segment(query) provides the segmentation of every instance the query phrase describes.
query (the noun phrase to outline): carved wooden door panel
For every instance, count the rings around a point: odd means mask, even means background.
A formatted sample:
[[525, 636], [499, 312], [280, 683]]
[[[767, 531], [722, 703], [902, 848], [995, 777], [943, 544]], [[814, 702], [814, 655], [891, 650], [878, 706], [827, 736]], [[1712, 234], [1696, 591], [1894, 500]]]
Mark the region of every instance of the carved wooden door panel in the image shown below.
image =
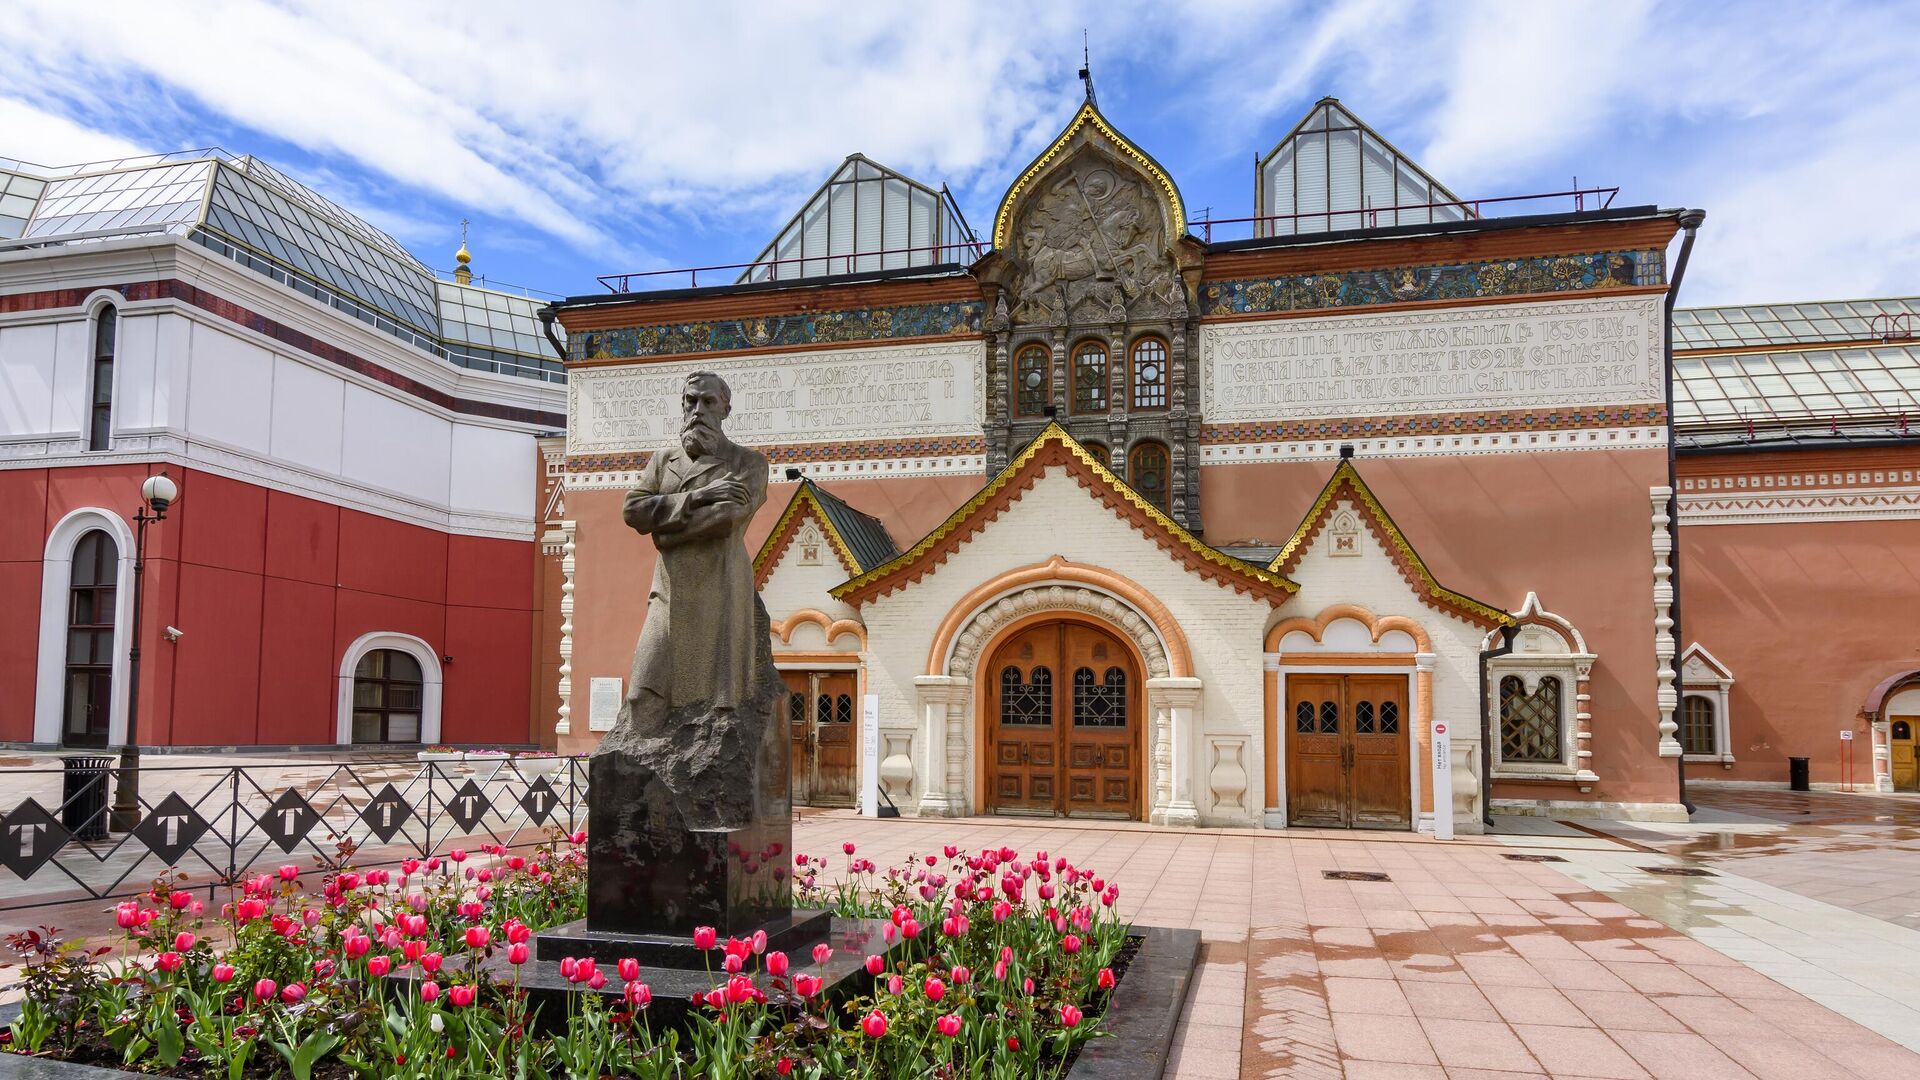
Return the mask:
[[781, 677], [789, 692], [785, 704], [789, 729], [790, 751], [791, 799], [797, 806], [810, 803], [812, 766], [811, 740], [812, 706], [812, 677], [808, 672], [780, 671]]
[[1408, 680], [1405, 675], [1351, 675], [1346, 677], [1348, 726], [1349, 824], [1358, 828], [1406, 828], [1411, 825], [1407, 694]]
[[1286, 733], [1288, 821], [1290, 825], [1320, 827], [1346, 826], [1347, 776], [1345, 768], [1344, 679], [1337, 675], [1290, 675], [1286, 677], [1287, 709], [1281, 721]]
[[856, 681], [853, 672], [820, 672], [815, 697], [811, 788], [812, 804], [823, 806], [852, 806], [855, 792], [855, 755], [857, 718]]
[[1137, 700], [1138, 680], [1129, 653], [1115, 637], [1082, 624], [1061, 623], [1064, 680], [1061, 687], [1065, 769], [1064, 787], [1065, 810], [1070, 816], [1133, 817], [1138, 793], [1136, 739], [1139, 728]]
[[997, 649], [987, 669], [986, 704], [990, 730], [987, 798], [994, 810], [1052, 814], [1059, 806], [1058, 778], [1060, 637], [1058, 625], [1046, 625], [1020, 632]]

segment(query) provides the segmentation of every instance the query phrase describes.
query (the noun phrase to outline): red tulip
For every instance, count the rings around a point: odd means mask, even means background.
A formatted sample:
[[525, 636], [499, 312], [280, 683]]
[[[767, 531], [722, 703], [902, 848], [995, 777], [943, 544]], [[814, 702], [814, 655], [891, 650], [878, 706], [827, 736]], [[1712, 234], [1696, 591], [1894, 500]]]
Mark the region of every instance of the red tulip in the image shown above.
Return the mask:
[[561, 977], [569, 982], [575, 981], [580, 961], [574, 957], [565, 957], [560, 961], [559, 970]]
[[744, 968], [744, 959], [737, 955], [729, 954], [723, 960], [723, 970], [730, 974], [739, 974]]
[[530, 940], [532, 932], [530, 927], [516, 920], [509, 920], [503, 927], [510, 943], [515, 944], [523, 944]]
[[440, 995], [440, 987], [434, 981], [426, 981], [420, 985], [419, 992], [422, 1002], [431, 1003], [437, 1000]]
[[592, 989], [596, 991], [603, 989], [607, 982], [605, 975], [597, 970], [592, 970], [590, 976], [586, 981], [588, 986]]
[[794, 976], [794, 992], [802, 998], [810, 998], [819, 992], [823, 984], [821, 977], [804, 974]]
[[296, 865], [290, 864], [285, 864], [278, 867], [278, 876], [281, 881], [286, 882], [291, 882], [295, 880], [299, 873], [299, 869]]
[[945, 857], [950, 859], [955, 857], [958, 851], [957, 846], [948, 844], [943, 847], [943, 853]]
[[437, 952], [431, 952], [423, 955], [420, 961], [422, 968], [429, 973], [438, 973], [443, 963], [443, 955]]
[[490, 932], [486, 927], [477, 926], [466, 929], [465, 940], [470, 949], [479, 950], [486, 948], [490, 944], [491, 936]]
[[1082, 1011], [1077, 1007], [1071, 1004], [1062, 1004], [1058, 1013], [1062, 1027], [1070, 1029], [1076, 1026], [1082, 1019]]
[[937, 1003], [944, 997], [946, 987], [943, 981], [936, 977], [930, 977], [923, 983], [923, 990], [929, 1001]]
[[967, 985], [971, 980], [971, 969], [965, 966], [956, 966], [951, 969], [950, 976], [955, 985]]
[[230, 964], [222, 962], [214, 965], [211, 972], [212, 978], [218, 983], [225, 984], [231, 982], [236, 974], [236, 969]]
[[425, 943], [418, 940], [410, 940], [402, 943], [401, 950], [404, 958], [410, 962], [418, 962], [425, 956]]
[[792, 1074], [794, 1066], [792, 1057], [782, 1056], [776, 1063], [776, 1071], [778, 1075], [784, 1076]]
[[812, 952], [813, 959], [816, 964], [825, 964], [830, 960], [833, 954], [833, 947], [825, 942], [815, 945]]
[[274, 980], [264, 978], [257, 981], [254, 986], [254, 993], [256, 1000], [265, 1001], [271, 998], [276, 994], [278, 987]]
[[1099, 972], [1097, 978], [1097, 986], [1103, 990], [1110, 990], [1114, 988], [1116, 980], [1112, 969], [1103, 967]]
[[509, 963], [517, 966], [526, 963], [530, 957], [529, 947], [525, 944], [514, 944], [509, 946], [507, 953], [507, 959]]
[[282, 1001], [288, 1004], [295, 1004], [307, 997], [307, 989], [302, 983], [296, 982], [288, 985], [282, 989], [280, 994]]
[[116, 905], [116, 921], [121, 929], [133, 929], [141, 924], [141, 908], [137, 901], [127, 901]]
[[451, 987], [448, 994], [450, 1003], [454, 1006], [463, 1008], [472, 1004], [475, 998], [475, 989], [470, 985], [461, 984]]
[[961, 1018], [955, 1014], [947, 1014], [937, 1018], [935, 1026], [937, 1031], [944, 1036], [951, 1037], [958, 1036], [963, 1027]]
[[454, 848], [449, 851], [448, 858], [457, 864], [465, 861], [467, 857], [467, 853], [464, 849]]
[[[843, 851], [846, 855], [851, 856], [856, 852], [856, 845], [851, 842], [843, 842]], [[882, 1020], [883, 1032], [884, 1034], [884, 1017]]]
[[775, 951], [767, 954], [765, 961], [765, 967], [769, 975], [777, 977], [783, 977], [787, 975], [789, 970], [789, 959], [783, 951]]
[[622, 981], [631, 982], [639, 978], [640, 966], [637, 960], [632, 958], [623, 958], [617, 962], [617, 971]]
[[879, 954], [873, 954], [866, 957], [865, 966], [869, 974], [877, 976], [885, 969], [885, 961], [883, 956]]
[[1070, 955], [1075, 954], [1081, 949], [1082, 945], [1081, 939], [1076, 934], [1068, 934], [1061, 940], [1061, 947], [1064, 952]]
[[717, 934], [714, 928], [709, 926], [701, 926], [695, 928], [693, 932], [693, 942], [696, 948], [702, 950], [709, 950], [715, 946]]
[[176, 890], [170, 893], [168, 900], [174, 910], [183, 910], [192, 902], [191, 894], [185, 891]]
[[[868, 1037], [877, 1039], [884, 1036], [888, 1029], [888, 1022], [884, 1014], [876, 1010], [871, 1012], [864, 1017], [861, 1023], [862, 1030]], [[852, 844], [846, 845], [851, 850]]]
[[382, 955], [370, 958], [367, 963], [369, 973], [372, 978], [382, 978], [386, 976], [391, 968], [392, 961], [390, 957]]
[[191, 951], [197, 939], [196, 935], [191, 932], [183, 931], [176, 935], [174, 942], [174, 950], [181, 952]]
[[178, 952], [168, 951], [157, 954], [155, 958], [155, 970], [166, 973], [171, 973], [182, 967], [183, 959]]
[[342, 944], [345, 955], [349, 958], [358, 958], [365, 955], [370, 951], [372, 944], [371, 939], [362, 934], [356, 934], [343, 938]]

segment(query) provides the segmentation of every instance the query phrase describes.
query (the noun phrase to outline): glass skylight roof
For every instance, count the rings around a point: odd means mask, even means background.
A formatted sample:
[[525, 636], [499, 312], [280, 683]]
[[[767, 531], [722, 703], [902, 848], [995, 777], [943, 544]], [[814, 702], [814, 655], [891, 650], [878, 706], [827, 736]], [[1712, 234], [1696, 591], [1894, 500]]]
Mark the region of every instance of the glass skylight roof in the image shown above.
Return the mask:
[[1674, 339], [1676, 349], [1706, 349], [1830, 341], [1859, 342], [1882, 336], [1895, 329], [1896, 319], [1910, 330], [1920, 330], [1920, 312], [1920, 298], [1897, 298], [1873, 300], [1683, 309], [1674, 312]]
[[940, 264], [972, 259], [970, 247], [964, 255], [960, 245], [974, 239], [963, 233], [941, 193], [857, 154], [851, 155], [739, 278], [740, 282], [806, 278]]
[[1256, 223], [1257, 236], [1279, 236], [1464, 220], [1472, 216], [1463, 206], [1430, 207], [1432, 203], [1458, 202], [1458, 198], [1332, 98], [1324, 98], [1258, 165], [1256, 215], [1278, 219]]
[[437, 281], [434, 272], [384, 232], [253, 157], [234, 157], [216, 149], [49, 169], [0, 158], [0, 241], [45, 239], [53, 243], [76, 243], [109, 231], [122, 235], [160, 231], [182, 235], [259, 273], [424, 350], [466, 367], [561, 382], [564, 372], [548, 348], [536, 315], [537, 301], [488, 289]]
[[1712, 356], [1675, 357], [1675, 422], [1678, 427], [1749, 422], [1761, 425], [1790, 421], [1906, 416], [1920, 422], [1920, 344], [1896, 342], [1873, 347], [1749, 353]]

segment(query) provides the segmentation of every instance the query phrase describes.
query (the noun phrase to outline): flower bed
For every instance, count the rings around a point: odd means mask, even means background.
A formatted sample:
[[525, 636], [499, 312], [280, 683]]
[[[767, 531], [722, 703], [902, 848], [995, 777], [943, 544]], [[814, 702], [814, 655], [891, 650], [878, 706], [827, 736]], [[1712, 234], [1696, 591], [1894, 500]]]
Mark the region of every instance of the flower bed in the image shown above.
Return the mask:
[[[519, 983], [535, 931], [582, 916], [585, 890], [584, 834], [574, 834], [526, 856], [496, 848], [361, 872], [350, 867], [350, 851], [306, 874], [294, 865], [238, 885], [218, 912], [207, 911], [171, 877], [116, 910], [126, 942], [90, 952], [60, 941], [52, 929], [13, 935], [8, 943], [24, 963], [22, 1012], [4, 1036], [12, 1053], [173, 1075], [239, 1077], [458, 1076], [880, 1076], [1027, 1077], [1060, 1075], [1094, 1032], [1129, 953], [1127, 929], [1112, 912], [1118, 889], [1064, 859], [1003, 849], [964, 853], [951, 847], [884, 871], [846, 847], [847, 881], [830, 890], [818, 884], [827, 859], [796, 857], [796, 900], [852, 917], [879, 918], [890, 950], [868, 958], [845, 996], [827, 994], [816, 972], [831, 955], [794, 956], [701, 930], [695, 943], [710, 953], [711, 990], [697, 996], [684, 1024], [656, 1024], [638, 964], [562, 960], [561, 973], [586, 993], [570, 996], [564, 1014], [538, 1012]], [[488, 978], [481, 966], [498, 956], [510, 977]]]

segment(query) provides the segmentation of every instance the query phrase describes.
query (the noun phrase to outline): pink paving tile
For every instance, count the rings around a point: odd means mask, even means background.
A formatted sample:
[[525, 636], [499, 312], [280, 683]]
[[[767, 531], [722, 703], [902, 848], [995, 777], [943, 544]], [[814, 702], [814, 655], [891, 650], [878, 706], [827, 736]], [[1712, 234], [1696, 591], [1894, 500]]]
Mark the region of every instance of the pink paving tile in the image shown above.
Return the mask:
[[1643, 1067], [1659, 1080], [1748, 1080], [1754, 1075], [1728, 1057], [1704, 1037], [1696, 1034], [1634, 1031], [1611, 1032], [1613, 1038]]
[[1433, 1066], [1351, 1060], [1345, 1064], [1345, 1080], [1448, 1080], [1446, 1072], [1438, 1066]]
[[1735, 1061], [1763, 1080], [1851, 1080], [1853, 1073], [1800, 1041], [1787, 1037], [1735, 1036], [1709, 1036], [1709, 1041]]
[[1670, 964], [1624, 963], [1609, 962], [1604, 965], [1606, 969], [1637, 990], [1647, 994], [1669, 994], [1703, 996], [1716, 994], [1714, 989], [1694, 978], [1678, 967]]
[[1700, 942], [1678, 934], [1671, 934], [1644, 939], [1641, 944], [1672, 961], [1691, 966], [1711, 965], [1742, 970], [1738, 961]]
[[1608, 1030], [1634, 1030], [1680, 1032], [1687, 1030], [1681, 1022], [1642, 994], [1631, 990], [1606, 991], [1569, 989], [1562, 991], [1566, 998], [1582, 1010], [1598, 1027]]
[[1572, 942], [1557, 934], [1543, 930], [1529, 934], [1503, 931], [1503, 940], [1507, 948], [1531, 961], [1548, 960], [1589, 960], [1589, 955]]
[[1600, 1078], [1607, 1080], [1645, 1080], [1648, 1074], [1608, 1036], [1597, 1030], [1588, 1029], [1515, 1024], [1514, 1031], [1547, 1071], [1556, 1076], [1574, 1076]]
[[1553, 984], [1528, 961], [1516, 956], [1463, 956], [1457, 960], [1476, 984], [1533, 987], [1546, 987]]
[[1549, 984], [1559, 989], [1604, 990], [1624, 991], [1630, 989], [1629, 985], [1597, 961], [1587, 960], [1541, 960], [1533, 962], [1533, 966], [1546, 978]]
[[1584, 914], [1598, 919], [1627, 919], [1640, 917], [1640, 912], [1628, 906], [1610, 901], [1574, 901], [1574, 906]]
[[1480, 988], [1469, 983], [1420, 982], [1400, 984], [1402, 991], [1418, 1016], [1436, 1019], [1496, 1020], [1500, 1017]]
[[1745, 1001], [1754, 1000], [1798, 1001], [1802, 996], [1761, 973], [1742, 966], [1710, 965], [1697, 965], [1687, 962], [1689, 974], [1724, 995]]
[[1857, 1029], [1852, 1034], [1816, 1040], [1812, 1044], [1819, 1052], [1861, 1076], [1884, 1078], [1920, 1076], [1920, 1055], [1864, 1029]]
[[1595, 1026], [1594, 1021], [1558, 991], [1547, 988], [1486, 985], [1481, 989], [1503, 1019], [1513, 1025], [1525, 1024], [1587, 1028]]
[[1421, 1022], [1429, 1039], [1442, 1064], [1451, 1069], [1455, 1067], [1492, 1069], [1508, 1071], [1534, 1071], [1539, 1067], [1515, 1033], [1505, 1023], [1461, 1020], [1429, 1019]]
[[1376, 979], [1392, 979], [1393, 971], [1387, 962], [1376, 956], [1348, 955], [1329, 955], [1322, 951], [1318, 957], [1319, 968], [1322, 975], [1330, 977], [1339, 976]]
[[1328, 1007], [1334, 1013], [1348, 1013], [1412, 1015], [1413, 1011], [1399, 984], [1390, 980], [1344, 977], [1329, 977], [1324, 980]]
[[1333, 1018], [1336, 1040], [1341, 1053], [1347, 1057], [1374, 1061], [1416, 1064], [1437, 1064], [1437, 1058], [1420, 1023], [1410, 1017], [1350, 1014], [1336, 1013]]
[[1774, 1033], [1777, 1029], [1764, 1019], [1727, 998], [1678, 995], [1658, 995], [1652, 999], [1692, 1030], [1703, 1035], [1746, 1035], [1763, 1036]]

